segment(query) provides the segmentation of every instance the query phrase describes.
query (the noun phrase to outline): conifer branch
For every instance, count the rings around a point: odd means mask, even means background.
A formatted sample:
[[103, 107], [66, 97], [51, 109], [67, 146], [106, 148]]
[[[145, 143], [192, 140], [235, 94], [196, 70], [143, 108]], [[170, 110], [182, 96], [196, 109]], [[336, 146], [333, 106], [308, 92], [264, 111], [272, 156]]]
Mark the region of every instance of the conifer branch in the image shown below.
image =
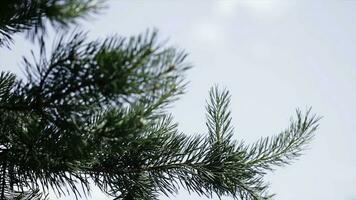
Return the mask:
[[39, 38], [43, 44], [43, 37], [46, 33], [47, 26], [50, 24], [57, 29], [66, 29], [70, 24], [74, 24], [81, 18], [85, 18], [92, 14], [97, 12], [103, 7], [102, 0], [2, 0], [0, 4], [0, 46], [3, 45], [9, 46], [15, 33], [27, 31], [28, 36], [32, 39]]
[[292, 120], [290, 126], [279, 135], [263, 138], [250, 146], [232, 139], [234, 132], [229, 106], [230, 102], [230, 92], [215, 87], [211, 89], [206, 108], [206, 118], [207, 134], [188, 136], [180, 132], [167, 109], [185, 90], [186, 84], [184, 77], [186, 70], [191, 67], [186, 61], [186, 53], [157, 41], [156, 31], [147, 31], [143, 34], [127, 38], [115, 36], [100, 40], [88, 41], [87, 33], [79, 32], [60, 34], [51, 51], [45, 48], [43, 35], [49, 23], [58, 28], [62, 29], [100, 8], [96, 0], [6, 0], [0, 3], [0, 45], [8, 45], [14, 33], [26, 32], [40, 38], [40, 50], [38, 55], [32, 52], [33, 59], [23, 58], [26, 79], [21, 79], [8, 72], [0, 72], [0, 199], [45, 199], [47, 191], [52, 190], [59, 196], [73, 193], [77, 199], [87, 195], [91, 192], [89, 180], [93, 181], [102, 191], [116, 199], [130, 200], [143, 199], [148, 200], [157, 199], [161, 193], [167, 196], [178, 192], [180, 188], [212, 198], [214, 194], [219, 197], [228, 196], [243, 200], [261, 200], [271, 199], [273, 195], [269, 195], [267, 186], [262, 177], [275, 167], [287, 164], [299, 156], [309, 143], [318, 127], [319, 119], [308, 110], [305, 114], [298, 110], [296, 120]]

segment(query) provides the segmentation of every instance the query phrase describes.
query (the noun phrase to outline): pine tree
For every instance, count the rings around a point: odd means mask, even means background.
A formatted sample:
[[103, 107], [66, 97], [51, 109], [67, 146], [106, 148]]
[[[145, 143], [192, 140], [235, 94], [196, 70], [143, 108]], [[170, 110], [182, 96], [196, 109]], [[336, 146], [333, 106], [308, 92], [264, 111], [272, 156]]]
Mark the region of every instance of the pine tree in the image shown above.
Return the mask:
[[54, 43], [53, 47], [50, 51], [44, 47], [46, 28], [50, 25], [57, 29], [70, 29], [72, 23], [76, 23], [78, 19], [97, 11], [103, 5], [94, 0], [3, 0], [0, 4], [0, 44], [10, 49], [13, 44], [12, 37], [14, 33], [23, 32], [34, 38], [41, 38], [40, 50], [33, 60], [24, 59], [25, 78], [21, 79], [9, 72], [0, 72], [0, 199], [45, 199], [48, 191], [53, 190], [59, 195], [74, 194], [78, 199], [90, 193], [90, 181], [115, 199], [133, 200], [142, 199], [158, 199], [160, 194], [169, 195], [177, 192], [180, 187], [192, 192], [209, 197], [215, 195], [219, 197], [228, 196], [243, 200], [259, 200], [272, 198], [263, 179], [267, 172], [289, 163], [298, 156], [312, 138], [318, 126], [318, 118], [308, 110], [304, 114], [297, 109], [295, 120], [291, 120], [289, 127], [276, 136], [263, 138], [250, 145], [232, 139], [234, 132], [229, 109], [230, 93], [213, 86], [206, 107], [207, 125], [207, 134], [189, 136], [180, 132], [167, 109], [185, 90], [186, 83], [184, 76], [190, 65], [186, 61], [186, 54], [182, 51], [159, 42], [155, 30], [137, 36], [126, 38], [116, 36], [89, 42], [86, 34], [78, 31], [61, 35]]

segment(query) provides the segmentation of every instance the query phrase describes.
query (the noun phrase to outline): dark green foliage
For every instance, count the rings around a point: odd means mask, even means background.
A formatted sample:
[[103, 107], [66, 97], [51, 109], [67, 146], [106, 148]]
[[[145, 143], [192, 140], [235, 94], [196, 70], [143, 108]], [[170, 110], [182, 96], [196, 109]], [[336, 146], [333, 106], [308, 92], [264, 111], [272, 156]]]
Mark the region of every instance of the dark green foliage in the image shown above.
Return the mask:
[[[180, 132], [166, 108], [185, 91], [184, 73], [190, 67], [185, 60], [186, 53], [158, 42], [156, 32], [149, 32], [135, 37], [125, 38], [116, 36], [94, 41], [88, 41], [86, 34], [81, 32], [63, 35], [54, 43], [51, 53], [41, 45], [40, 53], [32, 60], [24, 59], [26, 79], [20, 79], [8, 72], [0, 72], [0, 199], [44, 199], [48, 190], [53, 190], [59, 195], [66, 195], [73, 192], [78, 199], [90, 193], [90, 180], [104, 192], [116, 199], [132, 200], [141, 199], [158, 199], [160, 194], [168, 195], [178, 192], [180, 187], [207, 197], [218, 196], [231, 196], [236, 199], [247, 200], [269, 199], [268, 188], [262, 177], [276, 166], [283, 166], [298, 156], [312, 138], [318, 124], [318, 118], [311, 114], [309, 109], [304, 115], [298, 110], [289, 127], [279, 135], [261, 139], [250, 146], [232, 139], [234, 132], [229, 109], [230, 97], [228, 91], [214, 87], [210, 92], [210, 97], [207, 104], [207, 134], [189, 136]], [[5, 39], [11, 39], [10, 34], [34, 28], [41, 29], [45, 26], [42, 20], [47, 19], [64, 25], [91, 10], [91, 1], [70, 0], [64, 1], [12, 1], [5, 5], [17, 9], [1, 15], [0, 30]], [[20, 9], [32, 10], [22, 13]]]
[[43, 34], [46, 30], [46, 25], [49, 23], [53, 25], [56, 29], [66, 27], [70, 24], [75, 23], [78, 19], [98, 10], [100, 5], [98, 0], [1, 0], [0, 5], [0, 45], [7, 44], [11, 41], [14, 33], [25, 31], [27, 30], [30, 37], [33, 38], [38, 34]]
[[[93, 176], [101, 184], [109, 184], [101, 179], [105, 173], [112, 178], [111, 171], [114, 166], [112, 162], [121, 158], [126, 150], [121, 146], [127, 146], [149, 133], [146, 129], [156, 125], [157, 121], [164, 117], [163, 109], [179, 94], [183, 92], [184, 84], [182, 75], [189, 66], [184, 63], [185, 54], [172, 48], [162, 48], [157, 45], [155, 32], [127, 39], [116, 37], [109, 38], [102, 41], [86, 42], [85, 35], [80, 33], [69, 36], [68, 41], [61, 38], [48, 60], [42, 53], [41, 59], [33, 62], [25, 60], [28, 81], [14, 80], [14, 76], [8, 73], [1, 73], [1, 90], [0, 108], [3, 113], [0, 126], [2, 134], [1, 143], [4, 147], [3, 155], [16, 160], [5, 159], [5, 163], [11, 163], [13, 177], [8, 179], [20, 180], [15, 183], [18, 188], [30, 187], [31, 180], [38, 180], [42, 186], [51, 187], [59, 193], [63, 193], [63, 184], [67, 184], [69, 189], [79, 194], [74, 181], [81, 181], [87, 189], [87, 176]], [[9, 172], [11, 166], [3, 165], [7, 168], [4, 172]]]

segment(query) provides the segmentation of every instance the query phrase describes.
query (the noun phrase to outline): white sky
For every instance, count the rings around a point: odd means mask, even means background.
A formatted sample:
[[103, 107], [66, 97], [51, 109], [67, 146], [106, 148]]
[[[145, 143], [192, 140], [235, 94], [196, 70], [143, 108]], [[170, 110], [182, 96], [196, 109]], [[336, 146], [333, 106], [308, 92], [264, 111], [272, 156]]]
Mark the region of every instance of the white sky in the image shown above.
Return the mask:
[[[93, 20], [84, 24], [82, 28], [90, 30], [90, 37], [102, 37], [115, 33], [126, 36], [143, 32], [147, 28], [158, 27], [162, 39], [170, 38], [170, 43], [184, 49], [190, 53], [189, 60], [195, 67], [188, 72], [187, 78], [190, 82], [187, 93], [177, 102], [172, 110], [181, 130], [188, 134], [205, 133], [205, 101], [210, 87], [216, 84], [226, 87], [231, 91], [233, 120], [236, 131], [236, 138], [252, 142], [260, 137], [276, 134], [288, 126], [290, 116], [294, 114], [294, 109], [312, 106], [314, 111], [324, 117], [310, 150], [293, 165], [278, 169], [265, 178], [271, 183], [271, 191], [277, 194], [276, 200], [356, 200], [356, 155], [356, 115], [356, 30], [356, 1], [348, 0], [312, 1], [294, 0], [257, 0], [253, 1], [241, 0], [197, 0], [193, 1], [183, 0], [166, 1], [162, 0], [111, 0], [109, 8]], [[17, 39], [13, 51], [0, 49], [0, 69], [19, 72], [19, 56], [29, 52], [30, 46], [21, 39]], [[189, 196], [184, 190], [170, 199], [203, 199], [195, 195]], [[94, 192], [93, 199], [107, 199], [98, 192]], [[73, 199], [71, 196], [63, 199]]]

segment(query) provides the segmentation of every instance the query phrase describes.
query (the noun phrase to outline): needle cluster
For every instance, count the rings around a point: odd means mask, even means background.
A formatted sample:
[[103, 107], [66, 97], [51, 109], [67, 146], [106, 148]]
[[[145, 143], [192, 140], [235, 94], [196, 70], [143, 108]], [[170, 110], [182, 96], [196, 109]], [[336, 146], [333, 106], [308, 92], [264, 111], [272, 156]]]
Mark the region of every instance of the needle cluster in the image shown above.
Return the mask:
[[[167, 108], [186, 90], [185, 72], [191, 67], [186, 60], [186, 53], [178, 49], [159, 42], [155, 31], [149, 31], [138, 36], [126, 37], [113, 36], [108, 38], [90, 41], [86, 33], [77, 31], [72, 33], [61, 34], [54, 43], [50, 51], [43, 44], [37, 56], [34, 52], [32, 59], [24, 58], [22, 63], [25, 74], [23, 79], [10, 72], [0, 71], [0, 199], [38, 200], [47, 198], [48, 191], [54, 191], [58, 196], [71, 195], [80, 198], [90, 194], [91, 182], [99, 187], [102, 191], [115, 199], [130, 200], [149, 200], [158, 199], [161, 194], [169, 196], [177, 192], [181, 188], [211, 198], [215, 195], [219, 197], [228, 196], [243, 200], [271, 199], [273, 195], [268, 194], [268, 186], [262, 179], [267, 172], [289, 163], [300, 155], [313, 137], [318, 125], [319, 119], [308, 110], [304, 113], [298, 110], [287, 128], [276, 136], [263, 138], [252, 144], [248, 144], [232, 139], [235, 133], [229, 108], [230, 96], [228, 91], [213, 87], [210, 92], [206, 107], [206, 133], [192, 136], [181, 132]], [[44, 30], [48, 21], [54, 24], [66, 25], [80, 17], [89, 14], [98, 6], [90, 0], [6, 0], [0, 3], [0, 43], [9, 45], [14, 33], [23, 32], [38, 34], [37, 30]]]

